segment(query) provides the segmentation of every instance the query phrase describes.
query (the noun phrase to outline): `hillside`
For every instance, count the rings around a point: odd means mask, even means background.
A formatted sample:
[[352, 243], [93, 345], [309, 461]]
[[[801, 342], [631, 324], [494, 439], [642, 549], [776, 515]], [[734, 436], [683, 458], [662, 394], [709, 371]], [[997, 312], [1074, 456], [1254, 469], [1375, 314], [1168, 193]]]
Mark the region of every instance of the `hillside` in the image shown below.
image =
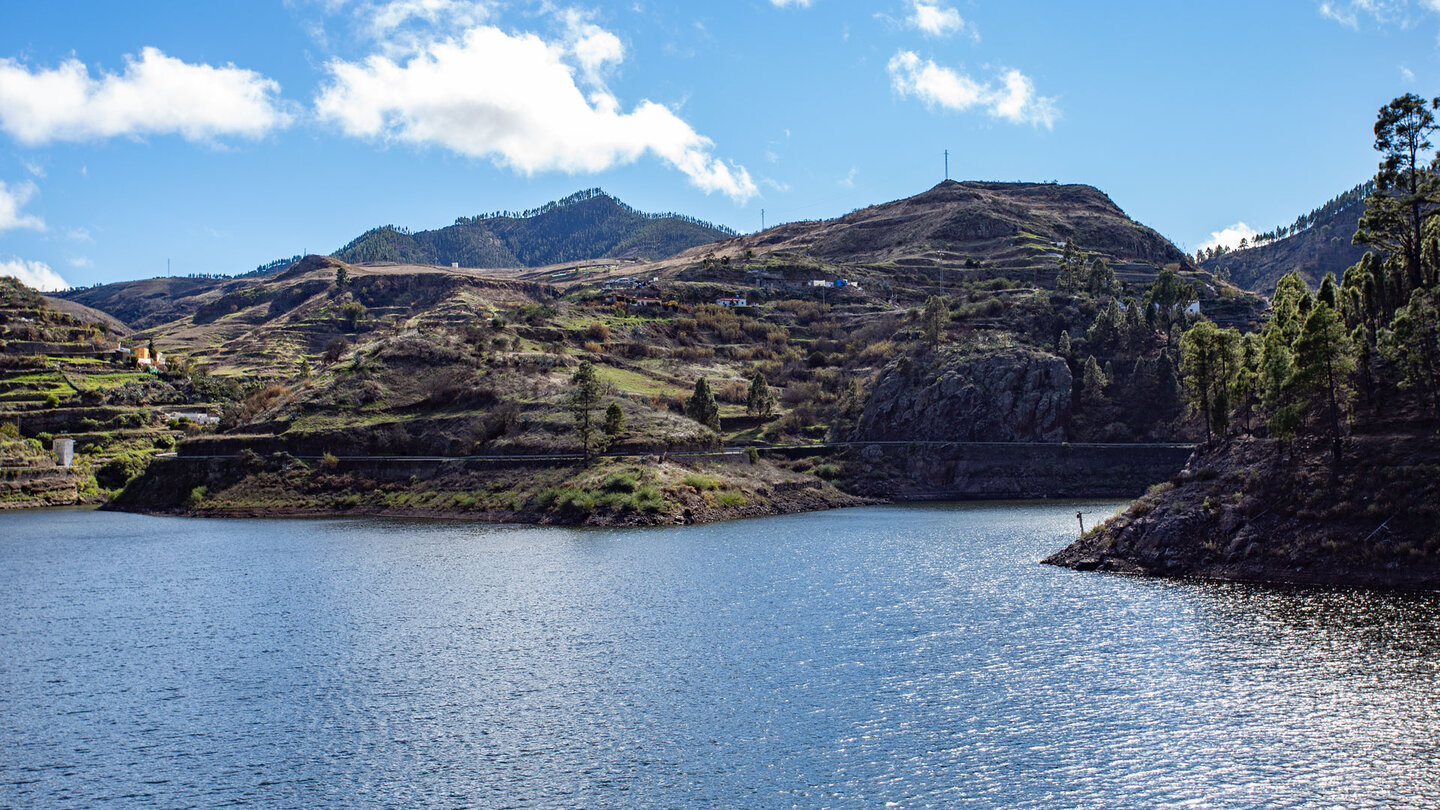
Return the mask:
[[[117, 347], [143, 345], [125, 338], [129, 330], [103, 315], [62, 300], [57, 308], [52, 301], [9, 278], [0, 278], [0, 508], [101, 502], [144, 468], [155, 454], [170, 449], [185, 433], [190, 420], [181, 423], [174, 414], [207, 412], [202, 391], [190, 382], [151, 372], [116, 354]], [[59, 466], [51, 444], [58, 436], [74, 440], [74, 466]]]
[[[227, 381], [220, 429], [190, 438], [126, 492], [128, 508], [240, 514], [253, 509], [327, 513], [341, 504], [378, 513], [482, 513], [496, 519], [578, 522], [668, 522], [767, 513], [849, 502], [844, 492], [894, 499], [990, 493], [1123, 493], [1179, 464], [1173, 450], [1127, 454], [1124, 474], [1097, 474], [1107, 462], [1068, 448], [1058, 464], [1041, 453], [1015, 455], [1001, 491], [975, 477], [963, 443], [996, 439], [1061, 447], [1065, 442], [1183, 442], [1197, 435], [1177, 393], [1174, 338], [1195, 316], [1186, 305], [1245, 326], [1259, 318], [1260, 301], [1185, 263], [1183, 254], [1089, 186], [947, 183], [909, 199], [868, 208], [835, 221], [795, 224], [691, 249], [658, 261], [481, 270], [307, 257], [281, 270], [248, 278], [138, 282], [133, 302], [119, 288], [88, 292], [146, 320], [135, 340], [148, 340], [209, 379]], [[569, 402], [577, 370], [589, 363], [622, 424], [604, 443], [619, 456], [592, 464], [525, 460], [579, 451]], [[399, 483], [366, 458], [379, 455], [484, 456], [484, 464], [410, 470]], [[836, 454], [830, 442], [955, 442], [933, 448], [929, 467], [880, 453]], [[701, 425], [686, 404], [701, 379], [715, 395], [718, 424]], [[751, 463], [712, 464], [694, 453], [747, 444], [761, 454]], [[750, 408], [748, 390], [757, 376], [768, 383], [770, 406]], [[617, 494], [595, 468], [636, 479], [638, 489]], [[339, 465], [317, 470], [326, 453]]]
[[471, 268], [535, 267], [584, 260], [615, 258], [659, 259], [692, 247], [734, 235], [731, 231], [676, 214], [654, 215], [641, 213], [595, 188], [530, 211], [459, 218], [453, 226], [414, 233], [390, 225], [370, 230], [334, 253], [335, 258], [352, 263], [389, 262], [408, 264], [458, 265]]
[[1267, 295], [1273, 292], [1278, 281], [1285, 273], [1296, 272], [1312, 287], [1317, 287], [1328, 272], [1340, 279], [1347, 268], [1359, 261], [1367, 249], [1351, 243], [1365, 206], [1363, 196], [1357, 193], [1364, 187], [1358, 187], [1315, 211], [1312, 216], [1299, 218], [1305, 225], [1286, 236], [1245, 250], [1236, 250], [1202, 261], [1201, 267], [1246, 289]]

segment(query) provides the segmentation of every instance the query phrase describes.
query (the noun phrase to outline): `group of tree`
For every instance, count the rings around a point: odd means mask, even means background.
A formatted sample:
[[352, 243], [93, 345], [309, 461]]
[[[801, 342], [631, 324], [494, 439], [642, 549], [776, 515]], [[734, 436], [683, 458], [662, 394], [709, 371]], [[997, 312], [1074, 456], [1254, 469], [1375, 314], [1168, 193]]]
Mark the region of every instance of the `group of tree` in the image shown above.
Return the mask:
[[[1283, 225], [1242, 240], [1238, 247], [1239, 250], [1263, 246], [1300, 233], [1319, 223], [1326, 222], [1339, 213], [1356, 205], [1365, 204], [1377, 188], [1375, 180], [1369, 180], [1335, 197], [1308, 213], [1300, 216], [1290, 225]], [[1230, 252], [1230, 248], [1223, 245], [1198, 250], [1194, 259], [1199, 263], [1223, 256]]]
[[1056, 288], [1060, 293], [1085, 294], [1097, 297], [1118, 295], [1120, 288], [1113, 270], [1102, 255], [1088, 256], [1071, 241], [1067, 241], [1062, 251], [1057, 272]]
[[1433, 114], [1440, 102], [1406, 94], [1382, 108], [1375, 126], [1375, 147], [1383, 156], [1354, 241], [1377, 248], [1337, 279], [1330, 273], [1314, 292], [1293, 272], [1278, 283], [1269, 321], [1263, 332], [1244, 335], [1203, 320], [1184, 333], [1179, 347], [1186, 399], [1205, 424], [1207, 439], [1226, 434], [1236, 419], [1247, 433], [1262, 425], [1271, 437], [1285, 439], [1304, 432], [1328, 438], [1337, 464], [1352, 405], [1360, 397], [1377, 409], [1403, 391], [1419, 393], [1421, 403], [1440, 418], [1440, 327], [1437, 323], [1437, 279], [1440, 275], [1440, 161], [1432, 153], [1431, 135], [1438, 128]]

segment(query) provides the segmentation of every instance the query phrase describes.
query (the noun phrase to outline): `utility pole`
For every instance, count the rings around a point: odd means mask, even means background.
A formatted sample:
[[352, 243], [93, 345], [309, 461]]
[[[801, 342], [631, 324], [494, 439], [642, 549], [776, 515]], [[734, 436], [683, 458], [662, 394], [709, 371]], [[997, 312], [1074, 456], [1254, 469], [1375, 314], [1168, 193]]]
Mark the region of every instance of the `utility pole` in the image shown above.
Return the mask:
[[761, 230], [763, 231], [765, 228], [765, 210], [763, 207], [760, 212], [762, 221], [762, 226]]
[[948, 149], [944, 150], [945, 166], [945, 180], [948, 181], [949, 180], [948, 161]]

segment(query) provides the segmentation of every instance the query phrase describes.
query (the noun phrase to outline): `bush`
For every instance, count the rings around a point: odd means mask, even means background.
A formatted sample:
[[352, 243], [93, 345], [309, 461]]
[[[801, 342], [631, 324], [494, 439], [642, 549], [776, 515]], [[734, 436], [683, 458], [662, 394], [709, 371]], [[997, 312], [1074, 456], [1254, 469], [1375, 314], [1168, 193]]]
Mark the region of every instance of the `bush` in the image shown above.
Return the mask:
[[758, 449], [752, 446], [753, 447], [748, 447], [746, 451], [748, 460], [751, 465], [759, 463], [760, 457]]
[[838, 465], [830, 463], [826, 463], [815, 468], [815, 475], [826, 480], [833, 480], [839, 476], [840, 472]]
[[606, 478], [602, 486], [606, 492], [635, 493], [640, 487], [638, 476], [633, 470], [615, 473]]
[[699, 474], [690, 474], [685, 476], [684, 483], [699, 492], [711, 491], [717, 489], [719, 485], [719, 481], [715, 478]]
[[728, 508], [732, 508], [744, 506], [748, 503], [748, 499], [742, 494], [738, 492], [723, 492], [718, 495], [716, 499], [717, 505]]
[[326, 451], [322, 456], [321, 465], [324, 470], [335, 470], [338, 465], [338, 458], [334, 455]]
[[0, 423], [0, 435], [8, 438], [15, 439], [19, 438], [19, 430], [16, 424], [11, 422]]
[[187, 498], [186, 504], [188, 508], [195, 509], [200, 507], [206, 497], [207, 489], [205, 486], [197, 486], [192, 488]]

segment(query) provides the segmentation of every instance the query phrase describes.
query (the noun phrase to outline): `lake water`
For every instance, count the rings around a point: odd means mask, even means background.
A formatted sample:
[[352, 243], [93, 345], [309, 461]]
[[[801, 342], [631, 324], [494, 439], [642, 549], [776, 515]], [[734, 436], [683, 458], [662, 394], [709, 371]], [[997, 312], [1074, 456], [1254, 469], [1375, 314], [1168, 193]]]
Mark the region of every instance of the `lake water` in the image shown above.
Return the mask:
[[67, 511], [0, 514], [0, 805], [45, 807], [352, 806], [668, 808], [874, 807], [1440, 806], [1440, 597], [1149, 581], [1055, 569], [1036, 562], [1074, 536], [1077, 507], [1098, 520], [1118, 503], [889, 506], [667, 530], [580, 530], [372, 520], [209, 521]]

